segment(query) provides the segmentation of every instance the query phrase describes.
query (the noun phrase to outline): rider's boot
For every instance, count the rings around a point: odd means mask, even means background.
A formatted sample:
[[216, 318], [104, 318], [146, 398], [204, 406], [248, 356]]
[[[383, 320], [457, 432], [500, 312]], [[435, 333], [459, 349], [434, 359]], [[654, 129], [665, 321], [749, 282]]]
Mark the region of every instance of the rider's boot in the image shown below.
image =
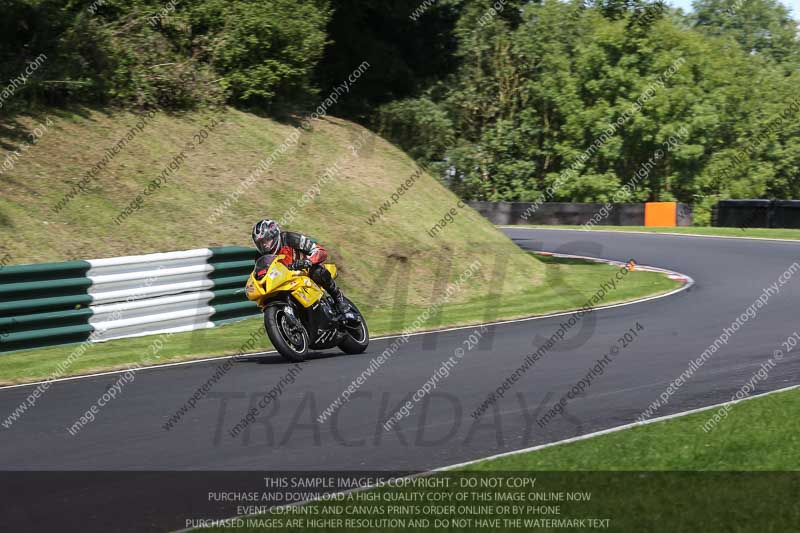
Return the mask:
[[345, 299], [341, 290], [336, 285], [334, 281], [328, 291], [335, 301], [337, 310], [344, 316], [346, 320], [355, 320], [355, 315], [352, 311], [351, 307]]

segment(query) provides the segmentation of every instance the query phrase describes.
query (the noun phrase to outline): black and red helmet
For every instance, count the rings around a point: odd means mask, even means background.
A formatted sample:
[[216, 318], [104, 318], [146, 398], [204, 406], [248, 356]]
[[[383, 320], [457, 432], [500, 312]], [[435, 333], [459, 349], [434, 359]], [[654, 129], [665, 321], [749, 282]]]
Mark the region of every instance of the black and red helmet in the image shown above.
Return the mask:
[[252, 233], [252, 239], [258, 250], [263, 254], [275, 254], [281, 249], [281, 230], [277, 223], [273, 220], [263, 219], [254, 225]]

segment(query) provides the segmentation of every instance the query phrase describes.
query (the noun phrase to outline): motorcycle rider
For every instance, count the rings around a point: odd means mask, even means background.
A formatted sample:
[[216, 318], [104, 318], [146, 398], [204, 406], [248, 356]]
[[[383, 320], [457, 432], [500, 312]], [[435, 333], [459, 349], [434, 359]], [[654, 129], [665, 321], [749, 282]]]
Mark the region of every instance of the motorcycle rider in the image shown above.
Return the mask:
[[[337, 286], [330, 273], [322, 264], [328, 257], [327, 251], [313, 240], [301, 233], [282, 231], [275, 220], [263, 219], [254, 225], [252, 232], [252, 239], [261, 254], [282, 255], [286, 256], [280, 262], [292, 270], [308, 270], [309, 277], [331, 295], [336, 303], [337, 310], [347, 318], [351, 318], [350, 308], [341, 291]], [[256, 272], [257, 276], [262, 277], [262, 273]]]

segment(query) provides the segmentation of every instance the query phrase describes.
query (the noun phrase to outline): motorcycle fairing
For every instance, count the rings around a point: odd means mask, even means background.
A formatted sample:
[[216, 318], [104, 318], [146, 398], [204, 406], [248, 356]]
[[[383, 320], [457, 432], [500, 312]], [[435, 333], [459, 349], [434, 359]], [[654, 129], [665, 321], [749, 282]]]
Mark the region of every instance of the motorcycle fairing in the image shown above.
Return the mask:
[[[280, 262], [284, 255], [265, 255], [258, 259], [245, 288], [246, 295], [249, 300], [254, 301], [263, 307], [267, 300], [282, 292], [289, 292], [296, 301], [304, 308], [311, 308], [325, 296], [325, 291], [309, 278], [305, 272], [292, 271]], [[323, 266], [330, 272], [333, 278], [338, 274], [335, 265], [325, 264]]]

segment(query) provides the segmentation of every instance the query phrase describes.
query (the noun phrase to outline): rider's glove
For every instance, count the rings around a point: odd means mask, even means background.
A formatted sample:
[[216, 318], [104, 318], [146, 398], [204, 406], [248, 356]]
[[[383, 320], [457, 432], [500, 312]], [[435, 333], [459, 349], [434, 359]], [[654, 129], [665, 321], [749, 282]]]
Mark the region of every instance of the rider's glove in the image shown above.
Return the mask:
[[289, 266], [290, 270], [294, 270], [296, 271], [308, 269], [312, 266], [312, 262], [308, 259], [301, 259], [295, 261]]

